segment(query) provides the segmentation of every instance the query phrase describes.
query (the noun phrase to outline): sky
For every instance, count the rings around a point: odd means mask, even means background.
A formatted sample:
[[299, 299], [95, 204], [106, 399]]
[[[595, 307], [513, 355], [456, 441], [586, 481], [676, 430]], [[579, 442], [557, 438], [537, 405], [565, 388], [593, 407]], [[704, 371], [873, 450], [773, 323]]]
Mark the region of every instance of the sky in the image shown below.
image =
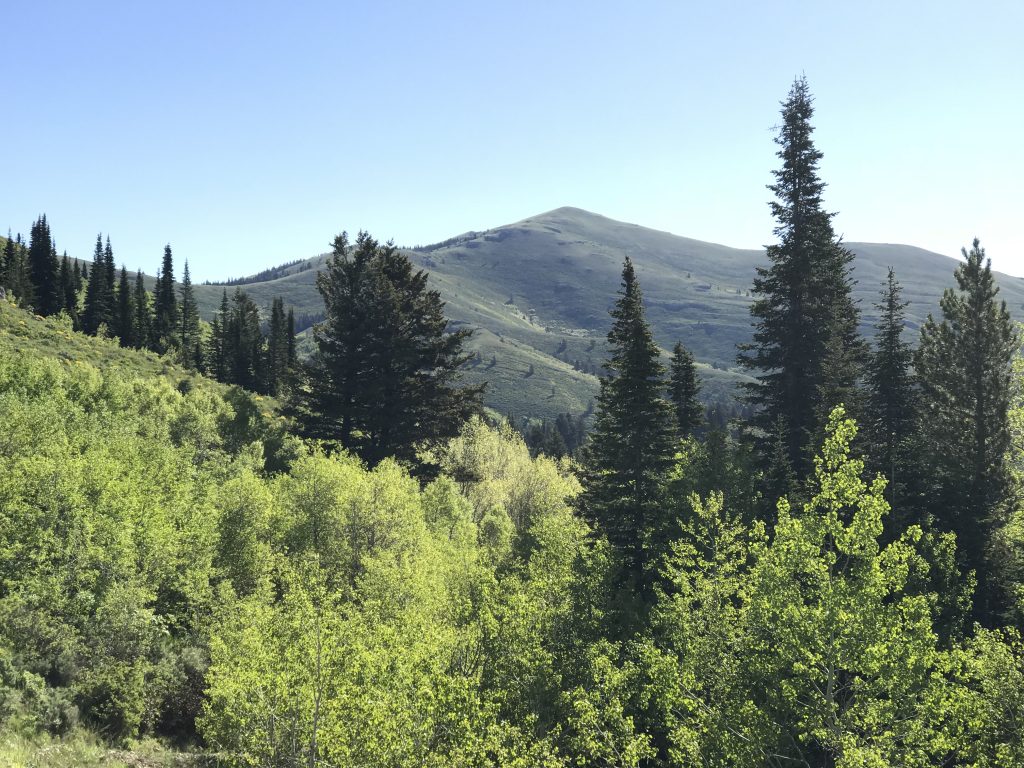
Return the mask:
[[0, 226], [27, 233], [37, 215], [46, 212], [59, 250], [88, 259], [98, 231], [110, 236], [117, 261], [154, 274], [166, 242], [198, 281], [247, 275], [279, 263], [323, 253], [337, 232], [365, 230], [401, 245], [425, 244], [512, 222], [565, 205], [689, 237], [748, 249], [771, 243], [773, 223], [768, 206], [780, 105], [796, 76], [805, 75], [815, 99], [815, 137], [836, 229], [849, 241], [907, 243], [952, 256], [978, 236], [997, 270], [1024, 276], [1024, 2], [752, 2], [496, 0], [413, 2], [60, 2], [3, 0], [0, 77], [6, 103], [0, 137], [5, 182], [0, 187]]

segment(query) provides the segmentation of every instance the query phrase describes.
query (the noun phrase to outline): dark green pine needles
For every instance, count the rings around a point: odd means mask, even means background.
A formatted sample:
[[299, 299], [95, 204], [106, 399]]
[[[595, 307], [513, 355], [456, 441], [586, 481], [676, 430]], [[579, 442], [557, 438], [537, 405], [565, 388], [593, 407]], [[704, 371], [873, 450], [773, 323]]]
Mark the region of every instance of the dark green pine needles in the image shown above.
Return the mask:
[[585, 490], [579, 502], [584, 515], [604, 534], [621, 561], [620, 585], [643, 602], [651, 595], [671, 521], [661, 500], [666, 474], [674, 457], [673, 414], [669, 404], [662, 396], [666, 389], [665, 370], [644, 314], [642, 298], [632, 262], [627, 258], [623, 267], [621, 293], [610, 314], [615, 321], [608, 335], [609, 358], [604, 367], [607, 375], [601, 378], [595, 422], [585, 457]]

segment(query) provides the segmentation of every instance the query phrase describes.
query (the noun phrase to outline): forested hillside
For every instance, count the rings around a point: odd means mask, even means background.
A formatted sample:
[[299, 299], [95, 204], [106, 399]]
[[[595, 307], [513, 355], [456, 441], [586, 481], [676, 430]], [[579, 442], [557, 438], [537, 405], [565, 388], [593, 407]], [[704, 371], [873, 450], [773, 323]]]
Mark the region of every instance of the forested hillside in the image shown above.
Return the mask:
[[[154, 284], [115, 270], [112, 243], [99, 237], [88, 269], [57, 255], [46, 216], [3, 246], [0, 274], [0, 763], [10, 765], [563, 768], [578, 767], [1016, 768], [1024, 762], [1024, 358], [1007, 296], [978, 239], [948, 266], [938, 307], [922, 321], [896, 264], [860, 302], [863, 259], [842, 241], [825, 206], [807, 81], [798, 77], [783, 104], [772, 195], [773, 241], [741, 286], [718, 285], [752, 330], [734, 343], [734, 418], [727, 424], [703, 407], [712, 379], [694, 351], [690, 318], [661, 297], [676, 286], [680, 305], [692, 300], [674, 265], [659, 271], [642, 232], [612, 274], [592, 260], [608, 312], [589, 316], [556, 281], [542, 311], [574, 318], [561, 339], [603, 336], [590, 428], [575, 412], [534, 428], [485, 410], [485, 389], [471, 375], [481, 334], [452, 320], [437, 280], [418, 267], [425, 258], [461, 261], [477, 234], [411, 254], [365, 233], [336, 235], [318, 271], [292, 264], [266, 285], [310, 276], [324, 311], [301, 358], [293, 296], [274, 294], [264, 323], [252, 284], [216, 288], [219, 304], [206, 324], [187, 263], [178, 283], [170, 245]], [[519, 308], [511, 276], [503, 311], [536, 340], [553, 332]]]

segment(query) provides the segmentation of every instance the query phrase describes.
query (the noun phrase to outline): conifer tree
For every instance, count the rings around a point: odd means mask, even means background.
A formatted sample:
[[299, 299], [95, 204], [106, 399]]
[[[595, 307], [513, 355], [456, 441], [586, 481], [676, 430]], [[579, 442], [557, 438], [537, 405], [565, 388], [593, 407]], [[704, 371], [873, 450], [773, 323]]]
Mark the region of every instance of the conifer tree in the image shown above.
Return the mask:
[[903, 338], [905, 310], [909, 303], [901, 298], [901, 287], [890, 266], [881, 302], [875, 305], [881, 314], [875, 337], [875, 346], [867, 366], [868, 404], [866, 423], [868, 460], [873, 471], [885, 473], [889, 481], [887, 495], [893, 512], [890, 526], [898, 533], [910, 522], [904, 498], [911, 487], [914, 468], [918, 461], [917, 428], [917, 396], [912, 368], [912, 349]]
[[73, 264], [73, 278], [75, 282], [75, 287], [76, 293], [80, 293], [84, 285], [84, 281], [80, 264], [76, 258]]
[[200, 321], [198, 309], [193, 290], [188, 262], [186, 261], [184, 267], [183, 279], [180, 289], [180, 331], [178, 344], [183, 366], [190, 368], [198, 368], [201, 363], [200, 338]]
[[219, 311], [213, 319], [209, 353], [207, 357], [208, 361], [208, 371], [218, 382], [228, 382], [228, 342], [227, 337], [229, 321], [229, 303], [226, 288], [223, 292]]
[[122, 265], [116, 297], [117, 301], [116, 324], [121, 347], [134, 347], [138, 345], [135, 328], [136, 318], [136, 309], [134, 305], [135, 299], [126, 268]]
[[121, 331], [118, 325], [119, 318], [116, 293], [117, 273], [109, 234], [106, 239], [103, 255], [103, 265], [104, 275], [102, 300], [104, 308], [103, 312], [109, 326], [110, 336], [120, 338]]
[[32, 288], [28, 270], [26, 250], [20, 232], [12, 239], [9, 232], [4, 251], [4, 273], [0, 277], [0, 284], [4, 285], [10, 293], [19, 299], [23, 304], [27, 303], [25, 297], [32, 297]]
[[74, 274], [71, 265], [70, 260], [65, 252], [61, 261], [59, 276], [59, 281], [62, 297], [63, 309], [72, 320], [73, 326], [77, 331], [79, 326], [78, 307], [78, 296], [75, 284]]
[[287, 375], [289, 365], [288, 356], [288, 345], [286, 321], [283, 304], [283, 299], [276, 297], [272, 300], [271, 314], [268, 327], [266, 372], [267, 376], [266, 388], [269, 394], [275, 395], [279, 393]]
[[481, 387], [457, 387], [458, 371], [468, 358], [462, 348], [470, 330], [448, 331], [439, 292], [427, 288], [427, 273], [414, 270], [411, 262], [391, 242], [382, 246], [362, 231], [351, 249], [345, 233], [334, 239], [332, 256], [316, 281], [325, 304], [326, 320], [314, 331], [318, 350], [292, 403], [307, 435], [332, 441], [374, 464], [389, 456], [415, 462], [418, 444], [454, 436], [466, 419], [480, 408]]
[[153, 349], [153, 319], [149, 292], [146, 290], [143, 271], [138, 270], [135, 282], [133, 299], [134, 321], [132, 325], [133, 333], [133, 347], [140, 349]]
[[857, 335], [858, 311], [852, 297], [852, 254], [841, 245], [832, 228], [833, 215], [822, 209], [822, 195], [825, 185], [818, 176], [818, 163], [823, 154], [815, 148], [811, 136], [812, 99], [805, 78], [797, 78], [782, 108], [783, 123], [775, 140], [782, 167], [774, 172], [776, 182], [769, 186], [777, 198], [770, 204], [777, 223], [774, 232], [780, 241], [766, 249], [770, 266], [758, 269], [753, 288], [755, 300], [750, 307], [755, 326], [752, 343], [742, 346], [738, 361], [758, 378], [746, 388], [746, 401], [758, 409], [754, 423], [760, 430], [762, 456], [767, 464], [772, 434], [780, 427], [789, 465], [799, 478], [809, 475], [811, 460], [833, 405], [857, 400], [857, 379], [865, 348]]
[[154, 290], [153, 312], [154, 316], [152, 343], [155, 351], [162, 354], [174, 347], [179, 338], [179, 312], [174, 286], [173, 258], [170, 244], [165, 246], [161, 267]]
[[289, 370], [293, 370], [297, 364], [296, 337], [294, 309], [290, 307], [287, 314], [286, 327], [286, 338], [287, 366]]
[[13, 266], [14, 258], [14, 250], [15, 246], [10, 229], [8, 231], [7, 237], [4, 245], [4, 249], [0, 256], [0, 286], [9, 287], [9, 264]]
[[112, 318], [110, 314], [111, 304], [108, 298], [109, 290], [107, 283], [107, 272], [105, 264], [106, 258], [101, 234], [97, 234], [93, 258], [93, 267], [86, 287], [82, 325], [83, 331], [91, 335], [95, 335], [102, 324], [112, 329]]
[[262, 332], [259, 310], [248, 294], [236, 287], [224, 329], [224, 345], [226, 361], [226, 382], [238, 385], [253, 391], [265, 391], [263, 385], [265, 381], [265, 339]]
[[26, 303], [31, 303], [37, 313], [44, 316], [55, 314], [63, 308], [63, 295], [58, 282], [59, 274], [59, 265], [48, 222], [44, 213], [32, 226], [28, 254], [28, 263], [32, 292], [31, 297], [26, 297]]
[[978, 587], [975, 602], [975, 619], [991, 625], [1006, 607], [1007, 596], [999, 594], [996, 575], [987, 559], [992, 533], [1004, 523], [1009, 511], [1010, 481], [1006, 458], [1011, 439], [1008, 416], [1011, 394], [1011, 362], [1021, 343], [1004, 301], [997, 302], [998, 287], [994, 283], [990, 263], [976, 238], [970, 252], [963, 250], [965, 261], [955, 269], [957, 290], [947, 289], [940, 303], [942, 318], [941, 323], [930, 316], [924, 325], [914, 363], [921, 388], [921, 418], [923, 445], [928, 454], [928, 496], [936, 501], [932, 506], [939, 526], [956, 534], [961, 569], [976, 571]]
[[678, 341], [673, 350], [669, 371], [669, 397], [675, 416], [677, 435], [682, 438], [688, 437], [704, 424], [704, 408], [698, 398], [701, 387], [692, 353]]
[[611, 314], [614, 322], [608, 336], [609, 359], [605, 361], [593, 431], [584, 458], [584, 491], [580, 499], [581, 512], [607, 539], [621, 559], [619, 584], [641, 600], [649, 599], [672, 521], [665, 519], [669, 507], [662, 503], [662, 490], [675, 453], [672, 409], [662, 395], [666, 388], [665, 370], [644, 313], [642, 298], [632, 262], [627, 256], [622, 273], [622, 288]]

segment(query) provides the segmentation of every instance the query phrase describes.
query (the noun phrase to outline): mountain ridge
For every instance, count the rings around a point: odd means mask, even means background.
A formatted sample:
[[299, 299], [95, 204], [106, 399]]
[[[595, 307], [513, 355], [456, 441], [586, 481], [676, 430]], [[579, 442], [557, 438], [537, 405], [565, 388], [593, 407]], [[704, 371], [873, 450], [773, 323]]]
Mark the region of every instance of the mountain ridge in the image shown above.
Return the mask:
[[[550, 418], [562, 412], [581, 413], [590, 407], [597, 390], [597, 374], [604, 357], [609, 312], [619, 287], [622, 261], [626, 255], [633, 259], [656, 341], [666, 351], [679, 339], [691, 349], [699, 362], [708, 401], [727, 400], [738, 382], [750, 379], [735, 363], [736, 345], [750, 339], [749, 293], [756, 267], [768, 264], [764, 250], [735, 248], [623, 222], [571, 206], [564, 206], [511, 223], [481, 231], [470, 230], [441, 242], [403, 250], [417, 266], [428, 271], [430, 283], [446, 302], [446, 311], [454, 326], [478, 329], [469, 345], [476, 358], [465, 372], [468, 382], [489, 381], [488, 405], [499, 412]], [[943, 289], [954, 284], [953, 271], [960, 260], [906, 244], [844, 242], [854, 254], [854, 292], [862, 313], [862, 332], [870, 338], [877, 314], [874, 308], [889, 265], [894, 267], [908, 301], [908, 333], [911, 337], [930, 312], [936, 312]], [[328, 256], [322, 254], [293, 265], [276, 279], [240, 285], [260, 306], [269, 306], [272, 297], [279, 295], [298, 312], [314, 316], [323, 310], [315, 285], [316, 270]], [[997, 273], [996, 278], [1014, 318], [1024, 319], [1024, 279]], [[204, 316], [210, 318], [219, 305], [223, 285], [198, 285], [194, 287]]]

